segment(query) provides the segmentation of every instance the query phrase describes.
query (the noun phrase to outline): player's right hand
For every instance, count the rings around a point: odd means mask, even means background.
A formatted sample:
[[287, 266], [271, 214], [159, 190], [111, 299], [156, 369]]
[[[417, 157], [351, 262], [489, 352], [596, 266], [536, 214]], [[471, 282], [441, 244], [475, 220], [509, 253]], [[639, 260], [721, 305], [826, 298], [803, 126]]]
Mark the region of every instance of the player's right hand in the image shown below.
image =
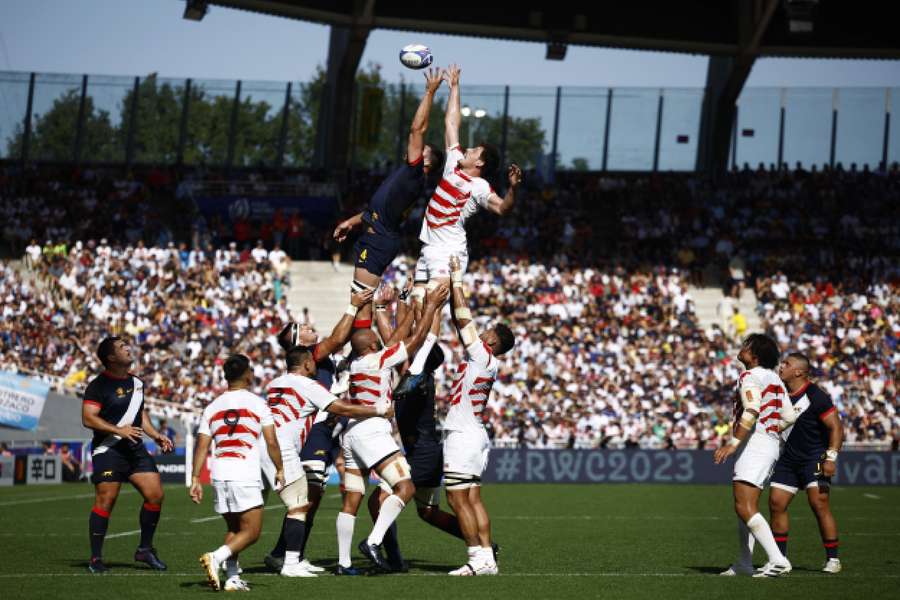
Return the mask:
[[449, 85], [454, 86], [458, 86], [461, 70], [459, 66], [455, 64], [451, 64], [443, 73], [443, 78], [447, 81]]
[[285, 478], [283, 469], [278, 469], [275, 474], [275, 479], [276, 489], [280, 489], [284, 487], [285, 483]]
[[117, 431], [117, 435], [132, 442], [137, 443], [142, 441], [143, 431], [140, 427], [126, 426], [119, 427]]
[[199, 481], [195, 479], [192, 483], [190, 488], [189, 493], [191, 499], [195, 504], [199, 504], [202, 500], [203, 494], [203, 489], [202, 485]]
[[373, 298], [374, 294], [374, 290], [364, 290], [360, 292], [351, 293], [351, 299], [350, 301], [353, 306], [360, 308], [371, 302]]
[[350, 225], [348, 221], [344, 221], [338, 224], [333, 234], [333, 238], [339, 243], [345, 240], [352, 229], [352, 225]]
[[729, 444], [727, 444], [722, 446], [716, 450], [714, 456], [714, 460], [715, 464], [722, 464], [730, 456], [735, 452], [736, 446]]
[[459, 258], [455, 255], [451, 255], [449, 259], [449, 267], [452, 272], [457, 272], [461, 270], [461, 264]]
[[445, 303], [449, 296], [449, 285], [446, 283], [440, 283], [434, 290], [426, 292], [425, 303], [426, 306], [431, 305], [435, 307], [440, 307]]

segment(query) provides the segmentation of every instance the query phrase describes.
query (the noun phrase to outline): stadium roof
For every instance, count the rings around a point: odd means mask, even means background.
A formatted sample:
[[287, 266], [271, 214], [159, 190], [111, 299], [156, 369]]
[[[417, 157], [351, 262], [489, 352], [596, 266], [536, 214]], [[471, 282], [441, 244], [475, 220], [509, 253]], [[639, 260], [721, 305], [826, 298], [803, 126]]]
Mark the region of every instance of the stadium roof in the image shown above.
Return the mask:
[[[525, 0], [471, 4], [374, 0], [209, 0], [209, 4], [334, 25], [361, 25], [378, 28], [540, 42], [556, 41], [573, 45], [595, 46], [719, 55], [737, 55], [750, 45], [755, 56], [779, 56], [849, 58], [900, 58], [900, 39], [894, 22], [885, 14], [888, 3], [835, 0], [686, 0], [675, 2], [605, 2]], [[756, 28], [754, 21], [764, 25]]]

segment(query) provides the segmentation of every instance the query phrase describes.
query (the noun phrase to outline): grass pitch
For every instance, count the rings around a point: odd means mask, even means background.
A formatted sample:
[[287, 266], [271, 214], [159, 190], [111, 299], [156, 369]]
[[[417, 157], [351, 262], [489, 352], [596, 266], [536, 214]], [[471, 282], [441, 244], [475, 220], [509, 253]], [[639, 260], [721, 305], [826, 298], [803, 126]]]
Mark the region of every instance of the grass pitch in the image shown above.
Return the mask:
[[[276, 540], [283, 510], [271, 497], [260, 542], [240, 557], [245, 577], [255, 594], [269, 598], [490, 598], [494, 599], [581, 598], [732, 598], [737, 597], [900, 598], [900, 487], [835, 488], [832, 501], [840, 532], [843, 573], [832, 576], [818, 572], [825, 560], [815, 521], [802, 495], [792, 505], [789, 553], [795, 572], [778, 580], [717, 577], [735, 555], [735, 523], [728, 486], [600, 485], [487, 485], [483, 493], [493, 521], [494, 537], [502, 546], [499, 577], [451, 578], [444, 574], [466, 562], [463, 543], [419, 521], [411, 505], [400, 517], [400, 542], [411, 565], [410, 574], [339, 578], [325, 574], [316, 579], [286, 579], [267, 573], [261, 559]], [[112, 572], [105, 576], [91, 576], [85, 569], [89, 553], [87, 523], [94, 489], [85, 483], [59, 486], [0, 488], [0, 598], [92, 599], [99, 597], [145, 598], [208, 597], [210, 593], [197, 557], [221, 544], [225, 524], [212, 511], [210, 489], [201, 507], [190, 503], [185, 487], [169, 486], [155, 543], [170, 571], [160, 575], [130, 561], [138, 539], [139, 494], [125, 486], [113, 513], [103, 555]], [[336, 561], [335, 517], [340, 503], [336, 488], [328, 488], [306, 553], [313, 562], [330, 568]], [[369, 515], [360, 513], [354, 544], [370, 531]], [[366, 565], [354, 550], [354, 565]], [[760, 549], [756, 552], [756, 564], [764, 562]]]

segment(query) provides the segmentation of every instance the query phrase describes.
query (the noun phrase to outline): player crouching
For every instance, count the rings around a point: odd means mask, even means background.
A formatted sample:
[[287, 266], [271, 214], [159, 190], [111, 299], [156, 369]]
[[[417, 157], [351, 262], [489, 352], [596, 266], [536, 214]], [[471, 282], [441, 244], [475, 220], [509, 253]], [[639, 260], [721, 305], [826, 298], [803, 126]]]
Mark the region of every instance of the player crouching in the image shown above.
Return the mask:
[[460, 364], [451, 391], [450, 405], [444, 425], [444, 482], [447, 492], [448, 501], [456, 514], [468, 549], [468, 563], [448, 574], [457, 576], [498, 575], [498, 568], [493, 552], [489, 517], [480, 495], [481, 476], [487, 465], [490, 442], [481, 420], [481, 416], [498, 373], [499, 361], [495, 357], [507, 353], [514, 345], [514, 336], [506, 325], [499, 325], [478, 335], [462, 287], [463, 268], [457, 256], [451, 256], [450, 262], [452, 284], [452, 311], [460, 339], [465, 349], [465, 361]]

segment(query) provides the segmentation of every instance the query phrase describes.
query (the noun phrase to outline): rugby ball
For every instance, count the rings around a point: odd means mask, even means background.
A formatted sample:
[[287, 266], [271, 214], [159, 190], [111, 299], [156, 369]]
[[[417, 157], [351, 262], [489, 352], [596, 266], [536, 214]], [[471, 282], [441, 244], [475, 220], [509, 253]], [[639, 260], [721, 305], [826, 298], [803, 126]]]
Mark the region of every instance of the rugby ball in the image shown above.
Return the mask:
[[426, 46], [419, 44], [411, 44], [402, 48], [399, 55], [401, 63], [408, 68], [413, 69], [422, 69], [427, 67], [433, 63], [433, 56], [430, 49]]

